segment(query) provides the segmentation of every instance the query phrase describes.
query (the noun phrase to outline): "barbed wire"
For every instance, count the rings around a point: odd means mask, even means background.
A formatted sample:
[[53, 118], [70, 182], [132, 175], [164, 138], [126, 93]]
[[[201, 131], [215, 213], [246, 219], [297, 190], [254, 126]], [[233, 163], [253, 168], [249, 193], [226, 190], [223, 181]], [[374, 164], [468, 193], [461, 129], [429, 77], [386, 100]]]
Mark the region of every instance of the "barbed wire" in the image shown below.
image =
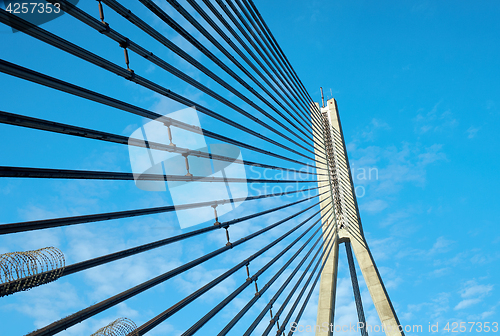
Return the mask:
[[[30, 251], [18, 252], [11, 252], [0, 255], [0, 281], [1, 287], [0, 296], [5, 296], [16, 292], [28, 290], [39, 285], [54, 281], [61, 276], [65, 267], [65, 261], [64, 254], [58, 249], [54, 247], [46, 247], [39, 249]], [[30, 279], [27, 281], [18, 281], [24, 278]]]
[[112, 322], [105, 326], [99, 329], [94, 333], [90, 336], [136, 336], [137, 334], [136, 330], [137, 328], [136, 324], [130, 319], [121, 317]]

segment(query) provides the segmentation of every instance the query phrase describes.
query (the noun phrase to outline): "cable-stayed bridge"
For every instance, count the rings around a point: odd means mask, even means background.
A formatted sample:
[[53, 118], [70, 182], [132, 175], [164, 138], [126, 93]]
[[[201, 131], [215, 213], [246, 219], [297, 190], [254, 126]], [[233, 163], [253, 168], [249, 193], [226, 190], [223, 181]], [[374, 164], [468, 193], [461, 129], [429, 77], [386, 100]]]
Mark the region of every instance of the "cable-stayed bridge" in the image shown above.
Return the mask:
[[[5, 237], [55, 229], [96, 225], [105, 226], [114, 221], [133, 218], [139, 220], [168, 213], [175, 214], [182, 231], [174, 235], [156, 235], [158, 239], [67, 265], [64, 248], [56, 246], [40, 246], [33, 250], [8, 252], [0, 255], [0, 296], [16, 295], [33, 288], [26, 296], [42, 287], [97, 267], [111, 267], [114, 262], [183, 242], [202, 241], [215, 233], [225, 238], [220, 246], [167, 269], [155, 276], [32, 331], [29, 335], [55, 335], [107, 312], [162, 285], [173, 291], [173, 281], [206, 264], [230, 260], [229, 265], [174, 304], [168, 302], [169, 293], [158, 294], [154, 301], [167, 303], [143, 323], [137, 324], [125, 315], [95, 331], [94, 335], [146, 335], [182, 312], [190, 317], [183, 335], [207, 334], [204, 328], [215, 320], [222, 325], [217, 335], [299, 335], [298, 327], [315, 291], [320, 292], [315, 335], [333, 335], [339, 244], [345, 243], [361, 334], [368, 335], [356, 273], [354, 254], [387, 335], [403, 335], [395, 312], [369, 249], [363, 231], [336, 101], [331, 99], [318, 105], [309, 94], [252, 0], [153, 1], [149, 0], [130, 1], [101, 0], [89, 5], [66, 0], [47, 0], [47, 4], [71, 17], [71, 21], [90, 30], [88, 38], [106, 37], [106, 53], [121, 54], [121, 63], [107, 58], [66, 38], [68, 26], [52, 32], [17, 13], [14, 2], [0, 10], [2, 24], [56, 49], [59, 54], [72, 54], [75, 66], [86, 63], [104, 73], [117, 75], [124, 87], [133, 83], [144, 92], [153, 93], [184, 108], [180, 110], [155, 111], [99, 91], [75, 84], [77, 79], [68, 74], [63, 79], [5, 60], [0, 60], [0, 72], [42, 86], [49, 93], [55, 90], [95, 104], [105, 111], [113, 110], [136, 119], [142, 124], [129, 136], [47, 118], [36, 118], [14, 111], [0, 111], [0, 123], [53, 133], [63, 142], [69, 137], [86, 138], [88, 142], [124, 145], [118, 149], [129, 154], [131, 166], [127, 172], [86, 169], [43, 168], [35, 166], [0, 166], [0, 176], [6, 179], [102, 180], [110, 184], [126, 181], [144, 192], [169, 192], [169, 204], [0, 224], [0, 234]], [[203, 94], [188, 97], [160, 80], [154, 80], [134, 62], [153, 66]], [[196, 305], [220, 286], [227, 286], [229, 278], [234, 280], [223, 297], [204, 311]], [[128, 8], [139, 5], [157, 20], [153, 23]], [[149, 39], [147, 45], [124, 31], [144, 34]], [[157, 27], [163, 25], [183, 39], [171, 38]], [[239, 301], [238, 309], [229, 314], [223, 309]], [[112, 22], [120, 16], [127, 21], [126, 30], [123, 25]]]

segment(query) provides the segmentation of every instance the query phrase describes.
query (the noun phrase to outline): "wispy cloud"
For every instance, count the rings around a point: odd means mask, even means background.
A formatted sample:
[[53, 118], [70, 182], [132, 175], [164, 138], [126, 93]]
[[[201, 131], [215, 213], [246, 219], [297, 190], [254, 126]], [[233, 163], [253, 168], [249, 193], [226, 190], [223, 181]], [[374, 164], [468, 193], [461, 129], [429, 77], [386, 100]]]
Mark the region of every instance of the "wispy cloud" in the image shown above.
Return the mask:
[[377, 213], [382, 211], [388, 207], [388, 203], [385, 201], [380, 199], [377, 199], [364, 203], [360, 206], [361, 211], [366, 211], [372, 213]]
[[455, 242], [447, 239], [443, 237], [438, 237], [436, 241], [433, 245], [431, 249], [428, 250], [428, 255], [434, 255], [436, 254], [448, 252], [450, 250], [450, 246]]
[[474, 138], [477, 134], [480, 129], [480, 127], [478, 127], [470, 126], [465, 133], [467, 134], [467, 138], [470, 139]]
[[485, 105], [487, 110], [493, 111], [496, 110], [497, 103], [493, 100], [487, 100]]
[[462, 299], [454, 308], [454, 310], [460, 310], [476, 304], [480, 302], [493, 290], [494, 286], [492, 285], [483, 285], [477, 284], [476, 280], [471, 280], [466, 282], [463, 286], [462, 290], [460, 291], [460, 295]]
[[[354, 182], [358, 185], [370, 186], [372, 191], [385, 196], [398, 193], [407, 182], [421, 187], [425, 186], [427, 170], [428, 166], [437, 162], [447, 160], [446, 155], [441, 144], [433, 144], [429, 146], [425, 146], [420, 143], [411, 143], [405, 142], [400, 145], [391, 145], [384, 148], [377, 146], [360, 147], [355, 145], [350, 146], [353, 159], [351, 159], [351, 165], [353, 172]], [[371, 169], [377, 172], [372, 172], [371, 177], [362, 179], [356, 178], [358, 170], [369, 171]]]
[[419, 134], [419, 135], [427, 133], [438, 133], [450, 130], [454, 128], [458, 125], [458, 121], [450, 110], [446, 110], [443, 112], [440, 111], [441, 102], [437, 102], [434, 106], [430, 111], [426, 113], [424, 109], [420, 109], [416, 116], [413, 120], [415, 133]]
[[358, 133], [357, 137], [359, 140], [368, 141], [373, 141], [375, 140], [377, 135], [382, 131], [387, 131], [391, 129], [391, 128], [388, 123], [384, 121], [379, 119], [373, 118], [370, 123], [366, 126], [360, 131], [358, 131]]
[[393, 212], [387, 215], [387, 216], [381, 223], [381, 227], [386, 227], [392, 225], [392, 224], [404, 221], [409, 218], [414, 214], [416, 213], [416, 209], [412, 207], [407, 207], [409, 208], [404, 208]]

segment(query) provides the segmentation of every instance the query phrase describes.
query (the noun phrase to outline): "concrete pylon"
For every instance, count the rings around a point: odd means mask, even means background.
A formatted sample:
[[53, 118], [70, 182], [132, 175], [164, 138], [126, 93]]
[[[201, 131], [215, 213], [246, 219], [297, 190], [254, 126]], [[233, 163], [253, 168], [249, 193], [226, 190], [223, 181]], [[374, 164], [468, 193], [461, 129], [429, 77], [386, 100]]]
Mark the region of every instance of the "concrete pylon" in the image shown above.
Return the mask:
[[[333, 325], [334, 319], [337, 276], [339, 243], [350, 241], [358, 264], [360, 268], [384, 330], [387, 336], [404, 336], [404, 332], [400, 330], [400, 324], [367, 244], [362, 227], [351, 173], [336, 101], [333, 98], [327, 101], [327, 105], [321, 108], [317, 102], [311, 109], [321, 110], [321, 115], [314, 111], [315, 116], [312, 117], [317, 169], [319, 174], [328, 172], [327, 176], [320, 176], [318, 186], [324, 186], [326, 182], [330, 184], [330, 193], [326, 193], [323, 197], [332, 197], [335, 217], [335, 224], [338, 229], [338, 236], [328, 259], [323, 261], [326, 263], [321, 274], [316, 330], [316, 336], [332, 336], [335, 329]], [[325, 229], [328, 223], [322, 223]], [[325, 249], [331, 246], [324, 246]]]
[[[323, 268], [320, 283], [320, 292], [318, 304], [318, 313], [317, 322], [321, 321], [318, 325], [329, 329], [330, 324], [333, 320], [335, 303], [335, 294], [337, 277], [339, 245], [338, 232], [338, 227], [336, 223], [336, 216], [331, 219], [337, 227], [335, 233], [336, 237], [331, 240], [332, 248], [327, 259], [326, 254], [323, 258], [324, 267]], [[329, 168], [329, 163], [325, 156], [325, 149], [320, 149], [318, 144], [324, 144], [324, 136], [325, 128], [323, 124], [318, 121], [318, 116], [313, 118], [313, 137], [315, 141], [315, 155], [317, 170], [318, 174], [325, 174], [318, 176], [318, 187], [328, 188], [328, 192], [320, 196], [320, 201], [330, 197], [331, 202], [322, 202], [321, 205], [326, 204], [330, 207], [334, 207], [334, 196], [332, 187], [331, 174], [328, 174]], [[328, 211], [327, 206], [321, 206], [322, 224], [322, 228], [324, 236], [330, 223], [326, 222], [326, 216], [323, 215]], [[328, 333], [317, 333], [317, 335], [331, 335]], [[315, 103], [317, 109], [320, 108], [318, 103]], [[331, 246], [323, 246], [328, 250]]]

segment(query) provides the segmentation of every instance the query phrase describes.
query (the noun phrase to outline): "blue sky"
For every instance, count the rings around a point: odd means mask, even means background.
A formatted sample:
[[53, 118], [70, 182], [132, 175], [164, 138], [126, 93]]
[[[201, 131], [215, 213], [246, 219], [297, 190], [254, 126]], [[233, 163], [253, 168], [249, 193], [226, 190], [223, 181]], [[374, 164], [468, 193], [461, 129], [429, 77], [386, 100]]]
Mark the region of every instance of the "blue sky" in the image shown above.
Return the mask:
[[[499, 322], [498, 268], [500, 240], [497, 190], [500, 186], [497, 129], [500, 123], [500, 40], [499, 6], [494, 2], [386, 1], [378, 4], [362, 1], [255, 1], [261, 13], [313, 98], [319, 100], [319, 86], [323, 87], [327, 98], [336, 97], [357, 186], [365, 190], [359, 201], [365, 234], [402, 324], [422, 325], [425, 335], [429, 323], [439, 323], [441, 329], [448, 322]], [[2, 298], [0, 319], [5, 335], [25, 334], [223, 245], [226, 240], [223, 231], [215, 231], [203, 239], [196, 238], [72, 275], [33, 290]], [[132, 209], [169, 204], [169, 194], [140, 191], [128, 182], [1, 179], [0, 184], [0, 223]], [[163, 214], [4, 236], [0, 237], [0, 253], [56, 246], [64, 252], [68, 264], [181, 233], [174, 214]], [[185, 107], [34, 39], [0, 25], [0, 58], [166, 115]], [[130, 171], [127, 147], [1, 124], [2, 165], [119, 171]], [[136, 116], [0, 73], [0, 110], [127, 135], [148, 121]], [[167, 282], [61, 333], [65, 335], [89, 334], [121, 315], [142, 324], [218, 275], [223, 269], [261, 247], [307, 217], [307, 213], [269, 235]], [[42, 27], [123, 66], [123, 51], [117, 44], [66, 14]], [[105, 19], [115, 29], [243, 107], [247, 106], [105, 6]], [[178, 335], [245, 280], [244, 270], [152, 331], [151, 335]], [[216, 101], [131, 53], [131, 67], [138, 73], [250, 127], [254, 125]], [[230, 83], [235, 82], [135, 0], [122, 3]], [[356, 312], [342, 246], [336, 320], [340, 324], [356, 323]], [[200, 334], [213, 335], [253, 296], [251, 290], [244, 293], [220, 313], [219, 318], [206, 325]], [[286, 155], [286, 151], [253, 138], [200, 114], [202, 126]], [[293, 213], [287, 209], [230, 228], [234, 240]], [[295, 200], [295, 198], [249, 202], [224, 216], [226, 220]], [[379, 323], [368, 293], [358, 270], [368, 323]], [[161, 6], [201, 41], [205, 39], [165, 2]], [[315, 323], [317, 296], [313, 297], [302, 323]], [[264, 266], [289, 239], [252, 264], [255, 269]], [[78, 6], [98, 18], [97, 3], [83, 1]], [[244, 159], [258, 161], [266, 157], [243, 150]], [[359, 173], [372, 167], [379, 173], [365, 180]], [[250, 322], [251, 318], [238, 324], [232, 334], [239, 335]], [[264, 308], [266, 297], [258, 302], [252, 314]], [[269, 164], [294, 165], [277, 159], [268, 159]], [[258, 131], [275, 139], [276, 135], [260, 127]], [[273, 267], [261, 283], [272, 277]], [[254, 172], [247, 170], [248, 177], [256, 177]]]

